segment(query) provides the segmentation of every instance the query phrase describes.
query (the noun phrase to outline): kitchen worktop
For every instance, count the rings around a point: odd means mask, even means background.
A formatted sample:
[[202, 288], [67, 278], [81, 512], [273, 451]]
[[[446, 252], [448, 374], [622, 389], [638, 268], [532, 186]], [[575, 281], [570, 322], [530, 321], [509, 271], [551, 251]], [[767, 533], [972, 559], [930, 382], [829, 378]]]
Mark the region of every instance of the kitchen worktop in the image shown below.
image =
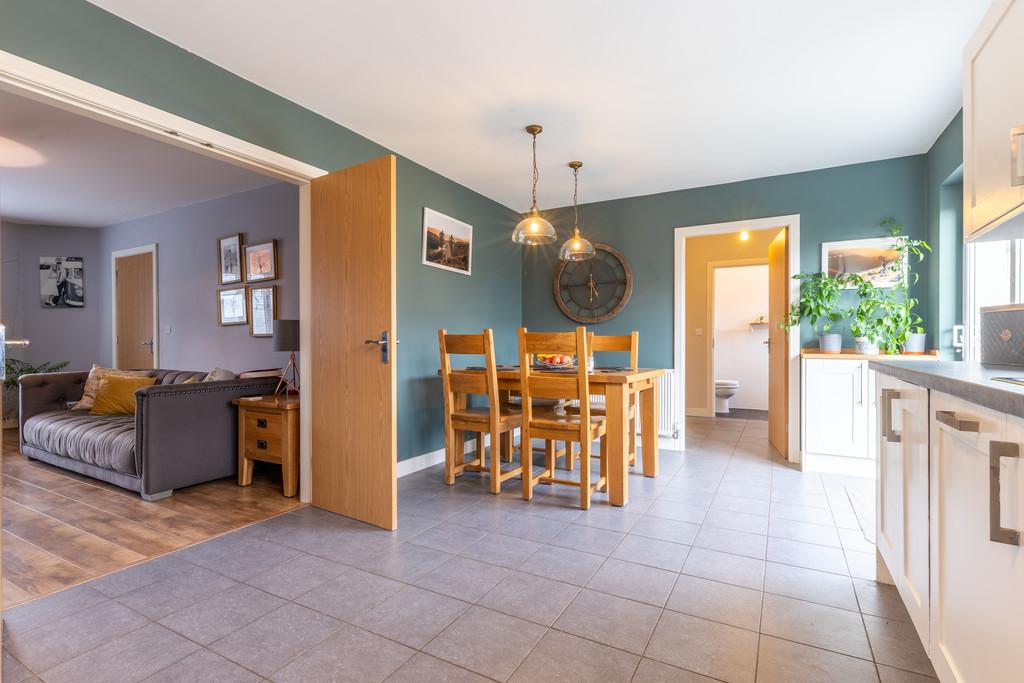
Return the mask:
[[873, 360], [868, 364], [870, 369], [925, 388], [932, 389], [998, 411], [1024, 418], [1024, 386], [994, 380], [995, 377], [1019, 377], [1024, 383], [1024, 366], [1012, 366], [985, 365], [973, 362], [942, 361], [930, 363]]

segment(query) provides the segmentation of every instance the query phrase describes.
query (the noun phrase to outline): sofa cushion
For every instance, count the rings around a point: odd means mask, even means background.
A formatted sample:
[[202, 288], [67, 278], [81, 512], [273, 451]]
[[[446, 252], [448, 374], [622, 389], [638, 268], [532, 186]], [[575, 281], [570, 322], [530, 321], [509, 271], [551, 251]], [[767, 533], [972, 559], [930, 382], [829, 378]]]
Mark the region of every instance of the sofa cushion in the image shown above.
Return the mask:
[[103, 367], [97, 364], [93, 364], [85, 384], [82, 397], [73, 407], [77, 410], [91, 410], [101, 380], [110, 375], [145, 377], [153, 376], [153, 371], [149, 370], [125, 370]]
[[24, 423], [22, 437], [25, 443], [45, 451], [107, 469], [138, 476], [136, 461], [135, 418], [129, 415], [95, 415], [79, 410], [61, 410], [40, 413], [29, 418]]
[[110, 375], [101, 380], [90, 413], [96, 415], [134, 415], [136, 411], [136, 390], [153, 385], [156, 380], [152, 377], [127, 377]]

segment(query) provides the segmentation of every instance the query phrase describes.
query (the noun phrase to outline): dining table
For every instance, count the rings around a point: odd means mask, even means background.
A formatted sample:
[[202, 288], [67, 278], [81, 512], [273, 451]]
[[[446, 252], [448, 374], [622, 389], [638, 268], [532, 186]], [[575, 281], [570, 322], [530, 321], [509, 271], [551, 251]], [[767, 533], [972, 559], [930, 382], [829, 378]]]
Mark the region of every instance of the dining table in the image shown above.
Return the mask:
[[[658, 378], [665, 374], [665, 370], [656, 368], [596, 368], [588, 373], [590, 394], [605, 397], [606, 432], [608, 459], [608, 494], [611, 505], [622, 506], [628, 504], [629, 444], [629, 407], [631, 395], [637, 395], [637, 408], [641, 432], [641, 450], [639, 455], [643, 476], [657, 477], [659, 469], [657, 422], [658, 408], [657, 385]], [[498, 389], [503, 393], [502, 400], [507, 402], [509, 394], [520, 391], [520, 371], [518, 366], [500, 365], [497, 367]], [[483, 367], [452, 369], [451, 374], [484, 372]]]

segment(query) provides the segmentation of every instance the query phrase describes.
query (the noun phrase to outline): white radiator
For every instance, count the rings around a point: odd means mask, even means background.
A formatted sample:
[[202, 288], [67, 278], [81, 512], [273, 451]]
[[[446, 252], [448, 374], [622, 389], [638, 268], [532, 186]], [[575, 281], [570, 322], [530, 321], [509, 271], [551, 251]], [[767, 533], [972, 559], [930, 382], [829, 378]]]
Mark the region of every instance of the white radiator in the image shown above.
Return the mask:
[[[674, 370], [669, 369], [659, 378], [656, 390], [658, 395], [658, 408], [657, 423], [658, 435], [661, 437], [679, 439], [679, 423], [677, 417], [677, 412]], [[591, 405], [604, 407], [605, 396], [591, 395]], [[638, 420], [637, 427], [639, 433], [640, 426]], [[578, 406], [578, 402], [574, 401], [573, 405]]]

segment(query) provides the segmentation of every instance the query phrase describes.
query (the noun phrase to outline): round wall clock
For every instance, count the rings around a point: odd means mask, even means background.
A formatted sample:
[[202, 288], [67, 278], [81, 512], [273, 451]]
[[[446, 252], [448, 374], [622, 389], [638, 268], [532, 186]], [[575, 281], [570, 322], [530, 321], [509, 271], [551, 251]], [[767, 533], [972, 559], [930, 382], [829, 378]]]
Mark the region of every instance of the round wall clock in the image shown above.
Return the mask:
[[623, 309], [630, 299], [633, 285], [631, 269], [623, 255], [610, 246], [598, 243], [594, 245], [596, 253], [593, 258], [583, 261], [573, 261], [561, 262], [555, 272], [553, 285], [555, 299], [562, 312], [572, 320], [582, 323], [597, 323], [611, 319]]

